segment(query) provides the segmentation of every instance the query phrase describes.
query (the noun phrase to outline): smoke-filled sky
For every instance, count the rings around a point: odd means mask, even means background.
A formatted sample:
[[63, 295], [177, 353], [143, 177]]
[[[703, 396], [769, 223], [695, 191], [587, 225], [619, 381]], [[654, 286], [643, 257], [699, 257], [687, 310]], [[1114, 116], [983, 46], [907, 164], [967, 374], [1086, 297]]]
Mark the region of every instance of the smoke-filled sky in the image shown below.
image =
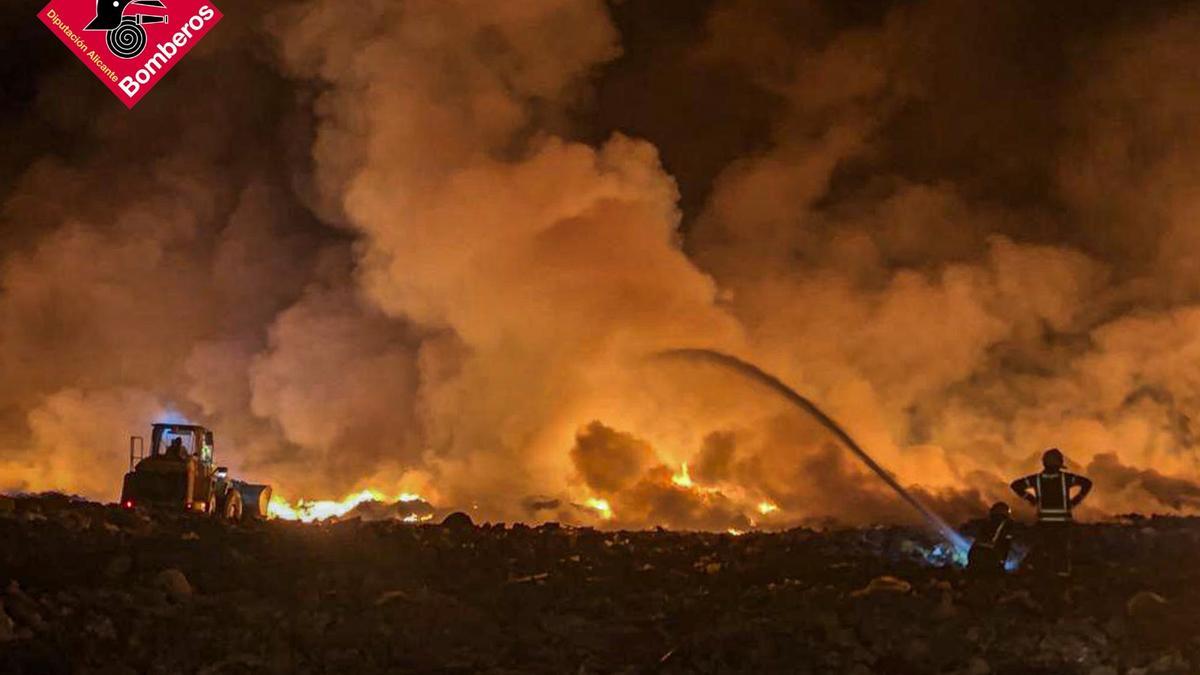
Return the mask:
[[713, 347], [755, 362], [822, 405], [886, 466], [951, 519], [975, 515], [1054, 445], [1098, 484], [1085, 515], [1200, 510], [1200, 474], [1193, 417], [1200, 409], [1200, 62], [1200, 6], [1177, 2], [1074, 1], [612, 0], [245, 0], [220, 6], [226, 18], [135, 110], [127, 111], [34, 18], [41, 5], [23, 1], [2, 16], [0, 202], [0, 490], [61, 490], [113, 500], [127, 463], [127, 437], [170, 415], [213, 427], [220, 461], [290, 498], [333, 498], [364, 487], [476, 510], [479, 518], [701, 528], [908, 520], [904, 506], [819, 427], [755, 386], [716, 369], [647, 361], [646, 355], [674, 347]]

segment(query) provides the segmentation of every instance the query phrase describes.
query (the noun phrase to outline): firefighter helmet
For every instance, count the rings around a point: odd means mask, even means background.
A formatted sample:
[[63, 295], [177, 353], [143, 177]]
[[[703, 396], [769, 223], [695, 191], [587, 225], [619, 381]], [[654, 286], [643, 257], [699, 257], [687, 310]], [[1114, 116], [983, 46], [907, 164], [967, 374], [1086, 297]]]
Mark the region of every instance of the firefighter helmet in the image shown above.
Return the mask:
[[994, 517], [1004, 517], [1006, 518], [1011, 516], [1011, 507], [1005, 502], [999, 501], [992, 505], [989, 511], [990, 515]]
[[1054, 471], [1062, 468], [1065, 462], [1062, 452], [1056, 448], [1050, 448], [1044, 452], [1042, 459], [1043, 465], [1047, 470]]

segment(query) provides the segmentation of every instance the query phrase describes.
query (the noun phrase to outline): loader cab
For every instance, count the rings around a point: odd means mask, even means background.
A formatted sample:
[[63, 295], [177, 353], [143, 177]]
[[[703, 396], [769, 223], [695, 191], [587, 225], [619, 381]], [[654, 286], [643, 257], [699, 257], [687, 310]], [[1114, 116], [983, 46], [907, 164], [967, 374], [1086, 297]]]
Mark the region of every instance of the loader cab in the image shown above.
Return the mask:
[[150, 457], [161, 458], [179, 458], [173, 449], [176, 443], [182, 448], [182, 459], [194, 458], [207, 468], [213, 465], [213, 433], [203, 427], [192, 425], [160, 424], [153, 425], [151, 439]]
[[148, 454], [141, 437], [132, 437], [130, 443], [130, 470], [126, 475], [123, 485], [121, 503], [127, 508], [138, 506], [160, 506], [212, 513], [216, 508], [220, 497], [213, 462], [213, 434], [205, 428], [194, 425], [159, 423], [152, 425]]

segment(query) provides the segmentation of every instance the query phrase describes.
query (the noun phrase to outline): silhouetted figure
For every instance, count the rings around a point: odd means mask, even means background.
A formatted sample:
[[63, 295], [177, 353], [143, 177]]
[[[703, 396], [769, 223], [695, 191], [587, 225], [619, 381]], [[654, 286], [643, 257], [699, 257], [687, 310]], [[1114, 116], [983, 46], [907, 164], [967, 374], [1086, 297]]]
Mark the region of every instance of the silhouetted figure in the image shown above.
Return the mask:
[[[1014, 481], [1010, 486], [1016, 494], [1036, 507], [1038, 518], [1038, 545], [1043, 559], [1055, 573], [1061, 576], [1069, 576], [1071, 569], [1071, 553], [1072, 509], [1083, 501], [1092, 489], [1092, 482], [1085, 477], [1063, 471], [1064, 457], [1057, 448], [1051, 448], [1042, 455], [1043, 471]], [[1078, 492], [1072, 497], [1071, 491], [1076, 488]]]
[[968, 555], [968, 570], [976, 574], [991, 575], [1002, 573], [1005, 569], [1005, 564], [1011, 550], [1013, 538], [1013, 522], [1009, 505], [1004, 502], [996, 502], [990, 509], [988, 519], [980, 525]]
[[167, 450], [167, 455], [173, 459], [184, 460], [187, 458], [187, 452], [182, 443], [182, 439], [179, 437], [172, 438], [172, 440]]

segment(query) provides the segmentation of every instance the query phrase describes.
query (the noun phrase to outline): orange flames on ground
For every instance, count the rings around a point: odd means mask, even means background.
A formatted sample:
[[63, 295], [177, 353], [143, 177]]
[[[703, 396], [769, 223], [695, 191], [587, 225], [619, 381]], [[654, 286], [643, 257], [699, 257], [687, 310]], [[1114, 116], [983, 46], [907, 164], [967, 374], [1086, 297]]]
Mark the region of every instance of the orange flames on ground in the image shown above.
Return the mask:
[[[300, 500], [292, 502], [278, 495], [272, 497], [268, 507], [268, 518], [312, 523], [345, 516], [362, 504], [377, 502], [384, 504], [409, 503], [425, 500], [418, 494], [406, 492], [393, 495], [369, 488], [348, 495], [339, 500]], [[718, 489], [697, 484], [691, 477], [687, 464], [683, 463], [678, 472], [671, 476], [671, 483], [678, 489], [698, 494], [719, 493]], [[581, 505], [592, 512], [602, 521], [613, 521], [616, 517], [612, 504], [605, 498], [591, 497], [584, 500]], [[754, 502], [743, 495], [732, 495], [744, 503], [749, 502], [761, 517], [781, 513], [777, 505], [769, 501]], [[414, 523], [427, 522], [433, 518], [433, 513], [411, 513], [402, 518], [403, 522]], [[761, 525], [755, 518], [749, 518], [749, 530], [742, 526], [726, 529], [729, 534], [739, 536]]]
[[[373, 489], [365, 489], [359, 492], [351, 494], [340, 500], [319, 500], [315, 501], [299, 500], [293, 504], [277, 495], [273, 496], [269, 504], [268, 511], [269, 517], [308, 523], [342, 516], [364, 503], [374, 501], [385, 503], [408, 502], [418, 501], [422, 499], [419, 495], [411, 493], [402, 493], [397, 496], [391, 496]], [[407, 522], [420, 522], [431, 519], [432, 515], [420, 516], [413, 514], [403, 519]]]
[[694, 484], [694, 483], [690, 475], [687, 462], [683, 462], [680, 471], [672, 476], [672, 482], [680, 487], [691, 488]]
[[586, 506], [596, 511], [602, 519], [609, 520], [613, 518], [613, 511], [608, 501], [604, 499], [590, 498], [585, 501]]
[[[686, 495], [696, 503], [705, 503], [709, 500], [726, 501], [741, 515], [741, 521], [721, 530], [736, 537], [763, 528], [774, 529], [787, 525], [790, 521], [781, 507], [761, 494], [755, 494], [735, 486], [712, 486], [703, 484], [692, 477], [688, 463], [684, 462], [673, 472], [665, 465], [660, 465], [655, 480], [662, 481], [661, 487]], [[631, 505], [622, 501], [621, 496], [602, 493], [603, 497], [592, 496], [574, 504], [589, 511], [608, 526], [628, 527], [630, 515], [623, 508]], [[632, 517], [634, 523], [645, 521], [636, 511]]]

